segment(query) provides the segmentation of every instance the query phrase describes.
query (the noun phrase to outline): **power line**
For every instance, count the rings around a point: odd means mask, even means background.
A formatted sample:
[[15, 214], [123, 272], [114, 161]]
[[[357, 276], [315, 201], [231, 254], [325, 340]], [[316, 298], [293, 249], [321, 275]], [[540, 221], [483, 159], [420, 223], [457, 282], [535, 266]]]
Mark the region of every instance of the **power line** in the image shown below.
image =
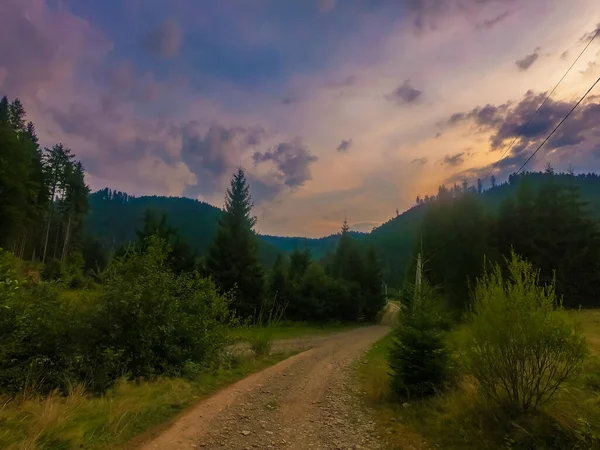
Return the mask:
[[507, 149], [502, 154], [498, 160], [494, 164], [482, 181], [486, 180], [496, 168], [500, 162], [504, 159], [505, 155], [511, 150], [516, 142], [520, 137], [522, 133], [527, 127], [545, 104], [571, 70], [589, 46], [600, 33], [600, 28], [599, 26], [595, 33], [588, 42], [558, 82], [530, 117], [526, 123], [521, 127]]
[[588, 90], [583, 96], [571, 109], [561, 121], [557, 125], [538, 147], [523, 164], [515, 174], [519, 174], [521, 171], [527, 164], [551, 137], [557, 130], [562, 124], [587, 96], [592, 90], [600, 81], [600, 76]]

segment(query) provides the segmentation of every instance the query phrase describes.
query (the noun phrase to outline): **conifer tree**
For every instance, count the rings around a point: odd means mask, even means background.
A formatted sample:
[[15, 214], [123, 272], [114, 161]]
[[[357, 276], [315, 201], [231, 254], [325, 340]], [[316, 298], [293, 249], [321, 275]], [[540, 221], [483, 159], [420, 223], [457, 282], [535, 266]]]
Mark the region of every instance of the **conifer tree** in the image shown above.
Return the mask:
[[233, 176], [226, 194], [224, 213], [220, 221], [216, 237], [209, 252], [206, 263], [208, 270], [222, 293], [233, 293], [233, 307], [241, 317], [255, 316], [260, 309], [263, 292], [263, 270], [259, 262], [256, 237], [253, 228], [257, 220], [251, 215], [253, 204], [248, 183], [244, 171], [240, 168]]

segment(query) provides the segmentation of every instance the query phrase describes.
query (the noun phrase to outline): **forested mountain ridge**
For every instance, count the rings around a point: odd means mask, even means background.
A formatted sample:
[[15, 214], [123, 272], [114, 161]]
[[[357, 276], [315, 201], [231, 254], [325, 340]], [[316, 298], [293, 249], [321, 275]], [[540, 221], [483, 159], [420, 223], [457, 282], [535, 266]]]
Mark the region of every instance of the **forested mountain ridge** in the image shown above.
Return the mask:
[[[417, 248], [419, 232], [422, 221], [431, 204], [435, 203], [436, 196], [427, 196], [425, 201], [419, 199], [419, 203], [403, 213], [376, 228], [364, 238], [361, 242], [376, 249], [381, 261], [384, 280], [391, 286], [401, 287], [412, 258]], [[482, 204], [489, 214], [495, 214], [506, 199], [515, 196], [520, 186], [525, 180], [532, 191], [536, 191], [553, 177], [555, 183], [564, 184], [574, 180], [581, 194], [582, 201], [586, 203], [586, 208], [592, 218], [600, 219], [600, 176], [595, 173], [574, 175], [567, 173], [528, 172], [518, 175], [511, 175], [507, 182], [494, 186], [484, 191], [473, 186], [455, 185], [449, 189], [441, 185], [437, 196], [467, 189], [472, 192], [478, 193]]]
[[[86, 231], [99, 239], [107, 248], [114, 248], [137, 239], [136, 233], [142, 226], [145, 211], [149, 209], [159, 216], [165, 214], [173, 227], [177, 228], [182, 239], [201, 255], [205, 255], [214, 239], [222, 210], [210, 204], [193, 199], [183, 197], [143, 196], [138, 197], [105, 188], [89, 195], [89, 213], [86, 218]], [[274, 263], [278, 253], [289, 253], [297, 249], [309, 249], [313, 258], [319, 259], [334, 251], [340, 238], [340, 233], [320, 238], [291, 237], [259, 235], [259, 251], [263, 264], [270, 266]], [[353, 238], [365, 237], [365, 233], [348, 232]]]
[[[113, 247], [136, 240], [136, 232], [142, 225], [145, 209], [151, 209], [159, 215], [166, 214], [171, 224], [178, 229], [182, 238], [201, 255], [205, 255], [215, 236], [218, 222], [223, 210], [207, 203], [183, 197], [146, 196], [138, 197], [104, 189], [89, 195], [89, 213], [86, 219], [86, 231], [99, 238], [106, 245]], [[418, 204], [381, 225], [369, 233], [350, 232], [358, 244], [375, 248], [381, 261], [384, 279], [391, 286], [400, 287], [416, 247], [421, 222], [435, 196], [427, 196], [425, 201], [420, 200]], [[286, 254], [298, 249], [308, 249], [314, 259], [320, 259], [333, 252], [341, 236], [337, 233], [323, 238], [289, 237], [260, 235], [259, 246], [261, 261], [269, 267], [273, 264], [278, 253]], [[543, 172], [531, 172], [523, 174], [510, 176], [508, 181], [480, 192], [482, 202], [491, 213], [497, 211], [503, 201], [516, 193], [519, 183], [526, 179], [534, 191], [547, 180], [549, 175]], [[592, 216], [600, 219], [600, 176], [593, 174], [583, 174], [574, 177]], [[557, 182], [564, 182], [572, 176], [567, 174], [554, 174]], [[456, 185], [452, 188], [440, 187], [440, 191], [462, 189], [465, 187]], [[477, 192], [476, 187], [470, 186], [471, 191]]]

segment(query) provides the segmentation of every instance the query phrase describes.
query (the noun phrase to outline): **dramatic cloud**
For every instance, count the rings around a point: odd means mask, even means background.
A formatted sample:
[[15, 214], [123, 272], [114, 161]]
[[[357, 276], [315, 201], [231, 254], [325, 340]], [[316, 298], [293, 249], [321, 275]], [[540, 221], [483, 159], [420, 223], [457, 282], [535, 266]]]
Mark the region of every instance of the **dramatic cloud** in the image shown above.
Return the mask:
[[394, 101], [400, 104], [411, 104], [416, 102], [422, 95], [422, 91], [412, 87], [409, 80], [405, 80], [402, 84], [391, 93], [385, 96], [388, 101]]
[[260, 144], [265, 135], [265, 130], [260, 127], [247, 128], [241, 127], [227, 127], [220, 125], [212, 125], [205, 133], [198, 122], [192, 121], [181, 128], [182, 144], [181, 154], [183, 160], [190, 169], [198, 177], [198, 183], [192, 190], [199, 192], [208, 193], [217, 188], [224, 177], [228, 177], [233, 170], [241, 165], [241, 157], [246, 150]]
[[526, 71], [539, 59], [541, 47], [537, 47], [532, 53], [527, 55], [521, 59], [517, 60], [515, 64], [520, 71]]
[[310, 165], [318, 160], [306, 147], [300, 139], [296, 139], [290, 142], [283, 142], [277, 145], [272, 149], [264, 153], [258, 152], [254, 152], [253, 159], [256, 165], [267, 162], [272, 162], [278, 172], [277, 179], [287, 186], [293, 189], [303, 186], [305, 182], [312, 179], [311, 174]]
[[145, 49], [153, 54], [164, 57], [171, 57], [178, 53], [181, 43], [181, 37], [182, 33], [178, 23], [172, 19], [166, 19], [161, 25], [156, 28], [151, 30], [143, 37], [142, 41]]
[[[449, 123], [458, 124], [464, 121], [475, 123], [480, 132], [489, 133], [491, 150], [504, 148], [514, 142], [510, 152], [498, 165], [498, 169], [514, 170], [519, 167], [575, 105], [576, 101], [556, 100], [549, 99], [526, 127], [524, 127], [546, 96], [546, 92], [537, 94], [529, 90], [515, 106], [508, 103], [496, 106], [488, 105], [476, 108], [468, 113], [458, 113], [451, 116]], [[560, 150], [559, 157], [563, 159], [573, 158], [577, 155], [591, 155], [600, 145], [600, 99], [592, 97], [578, 107], [547, 142], [538, 156], [541, 159]]]
[[352, 145], [352, 139], [347, 139], [349, 140], [342, 140], [336, 149], [338, 152], [342, 152], [344, 153], [348, 151]]
[[453, 167], [461, 165], [464, 163], [465, 152], [461, 152], [451, 155], [447, 155], [443, 158], [442, 163], [445, 165], [453, 166]]
[[427, 157], [424, 157], [420, 158], [416, 158], [411, 161], [412, 164], [420, 165], [420, 166], [424, 165], [428, 162], [428, 158]]

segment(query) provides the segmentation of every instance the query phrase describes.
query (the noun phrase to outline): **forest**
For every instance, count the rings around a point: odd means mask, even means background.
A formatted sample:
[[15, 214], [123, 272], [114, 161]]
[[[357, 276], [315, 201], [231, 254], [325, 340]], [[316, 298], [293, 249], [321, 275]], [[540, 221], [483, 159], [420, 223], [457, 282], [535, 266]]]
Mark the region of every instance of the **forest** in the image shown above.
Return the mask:
[[[358, 247], [346, 223], [342, 224], [336, 246], [325, 261], [314, 258], [306, 247], [275, 256], [268, 267], [261, 262], [250, 188], [242, 168], [232, 176], [223, 211], [190, 199], [136, 198], [106, 189], [91, 195], [84, 178], [84, 168], [71, 150], [58, 143], [50, 148], [40, 148], [33, 123], [25, 121], [26, 114], [20, 101], [0, 101], [0, 215], [1, 221], [0, 288], [0, 392], [15, 393], [29, 387], [46, 393], [84, 382], [93, 391], [103, 392], [123, 376], [133, 379], [163, 375], [181, 375], [189, 365], [209, 366], [226, 343], [225, 330], [235, 326], [261, 323], [275, 310], [279, 319], [324, 323], [334, 321], [351, 322], [374, 321], [384, 304], [381, 275], [375, 251]], [[179, 218], [182, 229], [173, 225], [167, 213], [174, 203], [178, 209], [205, 212], [189, 222], [189, 214]], [[139, 224], [139, 229], [124, 228], [110, 220], [115, 214]], [[93, 232], [109, 224], [115, 239], [109, 244]], [[185, 240], [184, 232], [201, 237], [192, 244]], [[88, 214], [101, 218], [86, 226]]]

